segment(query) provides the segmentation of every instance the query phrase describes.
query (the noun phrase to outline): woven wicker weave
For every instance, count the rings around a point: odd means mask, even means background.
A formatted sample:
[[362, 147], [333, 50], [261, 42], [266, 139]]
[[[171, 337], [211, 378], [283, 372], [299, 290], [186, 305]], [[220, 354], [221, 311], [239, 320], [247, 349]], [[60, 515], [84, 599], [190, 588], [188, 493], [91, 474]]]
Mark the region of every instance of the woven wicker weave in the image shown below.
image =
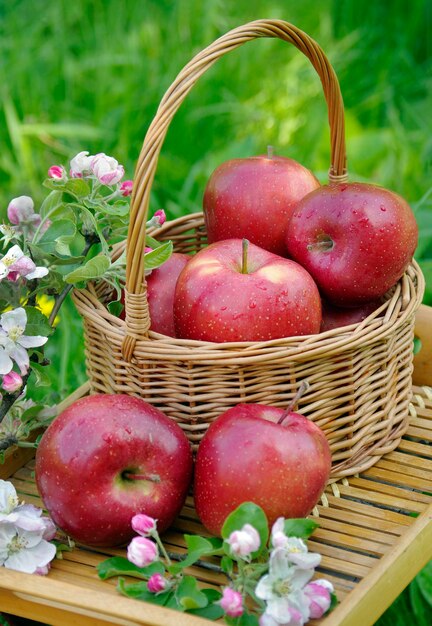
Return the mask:
[[[182, 427], [193, 444], [197, 445], [212, 420], [225, 410], [241, 402], [260, 403], [286, 407], [303, 380], [307, 379], [312, 388], [300, 402], [299, 410], [319, 424], [328, 438], [333, 456], [333, 479], [365, 470], [383, 455], [397, 446], [408, 425], [411, 380], [414, 313], [420, 304], [424, 288], [424, 280], [418, 265], [414, 262], [377, 311], [360, 324], [307, 337], [287, 338], [258, 343], [214, 343], [176, 339], [149, 331], [149, 320], [143, 262], [146, 223], [151, 188], [159, 154], [168, 126], [179, 106], [200, 76], [223, 54], [255, 38], [274, 37], [290, 42], [308, 57], [320, 77], [328, 107], [331, 145], [330, 183], [346, 179], [346, 165], [343, 103], [336, 75], [320, 47], [307, 35], [288, 23], [277, 20], [259, 20], [230, 31], [196, 56], [180, 73], [163, 98], [145, 139], [135, 174], [127, 248], [126, 321], [115, 318], [104, 305], [104, 288], [90, 284], [87, 289], [74, 291], [74, 301], [84, 320], [87, 364], [92, 392], [135, 394], [159, 407]], [[165, 223], [157, 235], [160, 240], [171, 239], [177, 252], [195, 253], [207, 243], [202, 212]]]

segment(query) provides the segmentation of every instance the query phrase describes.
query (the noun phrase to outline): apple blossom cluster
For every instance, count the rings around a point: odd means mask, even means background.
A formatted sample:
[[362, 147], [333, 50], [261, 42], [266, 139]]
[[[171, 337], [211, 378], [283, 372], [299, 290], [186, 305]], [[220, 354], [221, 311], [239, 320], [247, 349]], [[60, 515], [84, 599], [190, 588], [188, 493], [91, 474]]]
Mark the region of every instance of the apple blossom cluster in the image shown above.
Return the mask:
[[[99, 576], [104, 579], [124, 573], [143, 579], [147, 582], [127, 584], [120, 579], [118, 589], [124, 595], [160, 604], [165, 604], [183, 611], [188, 609], [199, 610], [201, 616], [216, 620], [223, 616], [228, 624], [237, 624], [240, 617], [246, 626], [302, 626], [312, 619], [319, 619], [332, 608], [336, 601], [332, 584], [327, 580], [315, 577], [315, 569], [320, 565], [321, 555], [309, 552], [305, 541], [317, 526], [312, 520], [278, 518], [272, 526], [269, 536], [267, 519], [263, 510], [253, 503], [244, 503], [226, 518], [222, 531], [222, 539], [184, 535], [188, 552], [176, 563], [172, 562], [180, 556], [167, 553], [159, 537], [156, 520], [145, 514], [134, 515], [131, 528], [137, 533], [128, 546], [126, 559], [115, 557], [104, 562], [98, 568]], [[229, 584], [219, 591], [199, 588], [194, 577], [185, 575], [184, 568], [194, 564], [227, 573]], [[221, 556], [221, 567], [200, 559], [210, 556]]]
[[[271, 531], [271, 547], [268, 564], [268, 573], [259, 579], [255, 589], [255, 596], [264, 602], [264, 611], [259, 619], [259, 626], [275, 626], [289, 624], [293, 626], [302, 626], [311, 619], [321, 618], [331, 605], [331, 595], [334, 590], [332, 585], [328, 580], [320, 579], [311, 582], [316, 567], [320, 564], [321, 554], [309, 553], [305, 543], [301, 538], [287, 536], [284, 531], [285, 519], [280, 517], [274, 524]], [[261, 540], [256, 528], [247, 523], [240, 530], [232, 532], [227, 540], [233, 555], [249, 563], [253, 553], [259, 551]], [[241, 592], [246, 586], [242, 580], [237, 590], [235, 585], [224, 589], [221, 605], [229, 617], [238, 617], [244, 613], [244, 598]]]
[[[89, 281], [104, 280], [116, 290], [119, 300], [125, 277], [125, 254], [113, 262], [111, 258], [112, 244], [126, 239], [133, 181], [124, 179], [125, 168], [114, 158], [103, 153], [92, 155], [87, 151], [82, 151], [72, 158], [68, 168], [58, 165], [50, 166], [44, 186], [51, 190], [36, 212], [33, 198], [24, 195], [12, 199], [7, 208], [7, 221], [0, 225], [0, 242], [3, 248], [0, 259], [0, 452], [7, 448], [8, 442], [20, 443], [19, 436], [3, 437], [1, 423], [13, 405], [25, 392], [28, 378], [33, 371], [39, 385], [49, 385], [49, 379], [44, 372], [44, 366], [48, 364], [43, 349], [58, 320], [58, 310], [73, 286], [82, 287]], [[149, 237], [145, 254], [146, 273], [157, 267], [168, 259], [172, 251], [172, 242], [161, 244]], [[147, 228], [158, 228], [166, 221], [165, 212], [160, 208], [147, 223]], [[51, 312], [46, 316], [42, 310], [41, 303], [44, 297], [52, 298]], [[36, 420], [34, 426], [39, 427], [41, 423]], [[111, 303], [115, 315], [115, 303]]]
[[42, 515], [42, 510], [32, 505], [20, 503], [15, 488], [12, 483], [0, 479], [0, 566], [27, 573], [33, 573], [43, 575], [48, 573], [51, 562], [56, 555], [56, 547], [51, 541], [55, 537], [56, 529], [51, 519]]

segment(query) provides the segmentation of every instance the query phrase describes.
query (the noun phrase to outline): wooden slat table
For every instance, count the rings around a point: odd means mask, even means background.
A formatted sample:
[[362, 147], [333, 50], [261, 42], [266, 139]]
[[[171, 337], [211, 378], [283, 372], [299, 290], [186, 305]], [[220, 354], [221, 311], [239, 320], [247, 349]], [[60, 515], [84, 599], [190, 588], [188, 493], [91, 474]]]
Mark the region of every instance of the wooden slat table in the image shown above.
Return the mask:
[[[412, 408], [411, 425], [397, 450], [389, 453], [367, 471], [329, 486], [317, 508], [320, 527], [315, 531], [309, 543], [310, 550], [321, 552], [323, 556], [319, 574], [333, 582], [340, 604], [326, 619], [312, 623], [322, 626], [370, 626], [377, 619], [432, 556], [432, 389], [424, 385], [426, 380], [432, 382], [431, 362], [432, 350], [427, 343], [432, 334], [432, 309], [421, 307], [416, 332], [426, 343], [426, 349], [416, 359], [415, 382]], [[58, 626], [93, 626], [106, 624], [164, 626], [204, 626], [210, 623], [206, 620], [122, 597], [115, 591], [115, 581], [100, 582], [94, 566], [109, 555], [123, 554], [122, 550], [109, 549], [91, 550], [79, 547], [55, 561], [48, 577], [39, 577], [0, 568], [0, 611], [30, 618]], [[17, 449], [12, 452], [0, 470], [0, 477], [11, 479], [22, 497], [28, 502], [41, 506], [33, 475], [34, 462], [28, 449]], [[190, 498], [175, 525], [163, 536], [168, 550], [184, 553], [183, 533], [205, 532], [198, 521]], [[190, 572], [208, 585], [225, 585], [225, 576], [210, 569], [191, 567]], [[86, 389], [82, 388], [69, 398], [68, 403], [85, 393]]]

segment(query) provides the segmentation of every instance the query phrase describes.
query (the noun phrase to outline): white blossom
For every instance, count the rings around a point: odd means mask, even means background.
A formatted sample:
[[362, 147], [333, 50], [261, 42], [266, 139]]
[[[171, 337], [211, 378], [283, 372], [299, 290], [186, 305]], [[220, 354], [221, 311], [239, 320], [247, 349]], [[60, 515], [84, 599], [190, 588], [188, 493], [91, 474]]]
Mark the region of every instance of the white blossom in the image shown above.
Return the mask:
[[70, 175], [75, 178], [80, 178], [84, 175], [90, 173], [91, 163], [94, 157], [93, 155], [89, 155], [89, 151], [80, 151], [70, 162]]
[[321, 555], [317, 553], [309, 553], [306, 544], [302, 539], [295, 537], [288, 537], [284, 532], [284, 518], [281, 517], [276, 520], [272, 527], [271, 534], [271, 543], [274, 548], [282, 548], [287, 552], [289, 561], [300, 568], [316, 568], [320, 563], [321, 559]]
[[47, 341], [47, 337], [39, 336], [28, 336], [24, 335], [25, 328], [27, 323], [27, 316], [24, 308], [21, 307], [4, 313], [0, 317], [0, 374], [3, 375], [10, 372], [13, 365], [12, 361], [16, 362], [22, 374], [26, 374], [29, 366], [29, 357], [26, 349], [44, 345]]
[[310, 614], [309, 608], [310, 602], [304, 592], [304, 588], [314, 574], [314, 568], [305, 569], [298, 567], [289, 560], [289, 553], [283, 548], [276, 548], [271, 553], [269, 563], [269, 573], [260, 579], [256, 588], [256, 596], [266, 602], [265, 614], [267, 619], [267, 623], [271, 624], [270, 618], [278, 625], [286, 624], [302, 626], [309, 618]]
[[16, 570], [27, 573], [35, 573], [38, 568], [44, 568], [55, 557], [56, 551], [55, 546], [44, 539], [42, 531], [27, 531], [17, 527], [13, 524], [4, 522], [0, 524], [0, 564], [7, 568]]
[[7, 516], [18, 506], [19, 502], [15, 488], [11, 482], [0, 479], [0, 521], [2, 520], [2, 516]]
[[11, 482], [0, 480], [0, 566], [28, 573], [46, 573], [49, 568], [49, 564], [56, 554], [56, 547], [47, 541], [54, 537], [55, 527], [50, 518], [42, 516], [42, 510], [30, 504], [20, 504], [15, 488]]

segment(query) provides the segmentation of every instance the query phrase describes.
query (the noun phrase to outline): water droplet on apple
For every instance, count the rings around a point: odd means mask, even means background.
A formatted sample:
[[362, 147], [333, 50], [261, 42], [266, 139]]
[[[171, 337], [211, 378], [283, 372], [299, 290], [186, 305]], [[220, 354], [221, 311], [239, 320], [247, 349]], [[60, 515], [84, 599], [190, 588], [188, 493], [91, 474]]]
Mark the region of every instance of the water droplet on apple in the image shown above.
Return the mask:
[[226, 306], [222, 306], [224, 307], [220, 307], [222, 308], [219, 310], [224, 311], [228, 308]]
[[382, 211], [385, 212], [387, 210], [386, 207], [385, 208], [382, 204], [380, 207], [381, 212]]
[[249, 306], [249, 308], [253, 309], [256, 308], [256, 302], [252, 301], [250, 301]]

